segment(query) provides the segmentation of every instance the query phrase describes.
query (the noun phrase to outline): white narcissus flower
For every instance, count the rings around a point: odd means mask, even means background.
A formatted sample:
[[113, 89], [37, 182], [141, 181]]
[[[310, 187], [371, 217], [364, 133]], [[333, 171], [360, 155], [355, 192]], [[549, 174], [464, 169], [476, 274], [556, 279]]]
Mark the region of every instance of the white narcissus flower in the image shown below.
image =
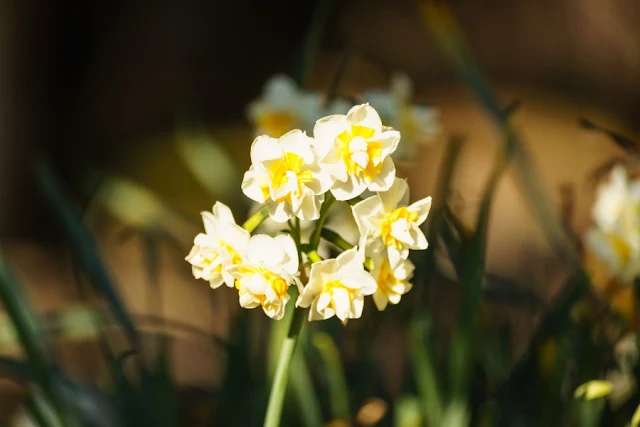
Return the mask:
[[394, 305], [399, 303], [403, 295], [410, 291], [413, 285], [410, 282], [415, 268], [413, 264], [410, 260], [402, 260], [393, 270], [387, 257], [378, 253], [371, 257], [374, 267], [371, 274], [376, 281], [377, 287], [376, 291], [373, 295], [373, 299], [376, 306], [380, 311], [384, 310], [389, 303]]
[[357, 197], [367, 189], [374, 191], [386, 191], [392, 185], [396, 172], [395, 166], [390, 156], [396, 149], [400, 140], [400, 133], [390, 128], [384, 127], [376, 110], [368, 104], [352, 107], [346, 115], [332, 115], [318, 120], [314, 128], [315, 146], [319, 155], [319, 165], [335, 181], [330, 190], [337, 200], [347, 200]]
[[349, 319], [355, 319], [361, 317], [364, 304], [364, 296], [373, 294], [376, 290], [376, 283], [372, 276], [364, 270], [363, 264], [364, 260], [364, 253], [355, 248], [342, 252], [336, 259], [329, 259], [312, 264], [308, 282], [298, 299], [297, 306], [306, 308], [310, 306], [309, 317], [310, 321], [327, 319], [336, 316], [343, 322]]
[[256, 129], [256, 135], [264, 134], [277, 138], [294, 128], [311, 128], [314, 122], [321, 116], [320, 97], [316, 94], [301, 91], [293, 79], [284, 75], [276, 75], [266, 82], [262, 96], [248, 105], [247, 116], [253, 123]]
[[614, 232], [606, 232], [597, 228], [592, 228], [587, 231], [585, 238], [586, 243], [597, 257], [605, 263], [613, 275], [619, 280], [620, 284], [629, 285], [640, 272], [640, 248], [624, 235]]
[[410, 249], [423, 250], [429, 246], [424, 234], [419, 227], [426, 219], [431, 207], [431, 197], [427, 197], [408, 205], [409, 197], [409, 189], [407, 183], [404, 179], [396, 178], [388, 191], [379, 193], [356, 204], [352, 208], [355, 219], [361, 234], [360, 246], [384, 245], [387, 251], [389, 262], [392, 269], [397, 268], [403, 260], [407, 259]]
[[598, 188], [592, 214], [595, 224], [587, 233], [586, 242], [596, 255], [606, 263], [611, 271], [622, 284], [630, 284], [640, 272], [640, 180], [629, 181], [626, 171], [623, 166], [617, 165], [612, 169], [609, 181], [603, 184]]
[[185, 259], [192, 265], [192, 271], [195, 278], [209, 281], [211, 287], [215, 289], [225, 283], [230, 287], [234, 286], [233, 277], [227, 272], [230, 266], [241, 263], [246, 252], [250, 237], [250, 233], [236, 224], [233, 214], [229, 207], [220, 202], [216, 202], [213, 207], [212, 212], [201, 212], [206, 233], [199, 233], [194, 240], [194, 246]]
[[320, 169], [316, 161], [316, 154], [311, 144], [311, 139], [303, 132], [299, 130], [292, 130], [278, 139], [264, 135], [255, 139], [251, 148], [251, 154], [252, 166], [245, 174], [242, 184], [242, 191], [251, 199], [259, 203], [267, 202], [270, 212], [270, 218], [279, 223], [285, 222], [293, 217], [297, 217], [303, 220], [316, 220], [319, 216], [319, 208], [324, 198], [324, 194], [328, 189], [332, 182], [328, 174]]
[[290, 298], [288, 290], [292, 283], [301, 286], [298, 277], [298, 256], [295, 244], [292, 238], [287, 235], [279, 235], [274, 238], [266, 235], [255, 235], [250, 238], [245, 262], [229, 268], [229, 272], [236, 279], [236, 286], [239, 292], [239, 302], [242, 307], [249, 309], [261, 306], [268, 317], [278, 320], [284, 316], [286, 305]]
[[441, 132], [440, 118], [439, 113], [435, 108], [411, 103], [411, 98], [413, 94], [413, 85], [410, 79], [405, 73], [396, 72], [392, 75], [390, 90], [374, 90], [365, 92], [364, 97], [379, 113], [384, 123], [393, 127], [401, 132], [403, 142], [393, 156], [397, 157], [401, 154], [407, 154], [407, 150], [412, 145], [433, 143]]

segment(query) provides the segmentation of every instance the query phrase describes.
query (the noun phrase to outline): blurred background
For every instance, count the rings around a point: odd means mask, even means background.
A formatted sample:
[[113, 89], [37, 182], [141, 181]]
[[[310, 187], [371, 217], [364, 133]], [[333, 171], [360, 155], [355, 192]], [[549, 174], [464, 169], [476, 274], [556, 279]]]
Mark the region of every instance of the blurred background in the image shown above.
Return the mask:
[[[158, 354], [169, 353], [166, 363], [177, 407], [174, 425], [260, 425], [270, 373], [264, 355], [277, 331], [263, 313], [240, 311], [233, 289], [210, 290], [206, 282], [194, 280], [185, 257], [201, 227], [199, 214], [218, 200], [230, 205], [241, 222], [252, 208], [239, 189], [256, 129], [247, 106], [263, 94], [265, 83], [275, 75], [291, 75], [301, 87], [322, 97], [337, 96], [360, 103], [370, 90], [389, 90], [396, 72], [403, 72], [412, 83], [411, 103], [432, 107], [439, 120], [437, 135], [398, 161], [400, 174], [411, 182], [412, 200], [432, 195], [436, 205], [445, 205], [460, 229], [475, 230], [486, 186], [505, 132], [448, 50], [442, 35], [425, 16], [422, 2], [406, 0], [277, 1], [88, 1], [12, 2], [3, 0], [0, 24], [0, 228], [6, 261], [45, 331], [54, 350], [47, 350], [47, 361], [64, 373], [65, 381], [97, 389], [118, 390], [105, 376], [110, 365], [103, 355], [104, 333], [116, 355], [131, 350], [112, 311], [114, 299], [103, 288], [91, 289], [97, 278], [82, 260], [83, 247], [55, 204], [66, 204], [82, 221], [109, 278], [109, 284], [140, 334], [131, 362], [120, 366], [124, 372], [140, 363], [155, 367]], [[445, 1], [459, 25], [467, 53], [502, 108], [517, 105], [511, 121], [547, 198], [544, 202], [559, 228], [577, 249], [589, 226], [597, 181], [593, 173], [610, 160], [630, 158], [635, 150], [615, 141], [616, 134], [635, 145], [640, 127], [640, 4], [633, 0], [545, 0], [534, 2], [495, 0]], [[311, 410], [324, 425], [435, 425], [420, 409], [415, 424], [397, 418], [415, 401], [424, 404], [419, 377], [410, 366], [418, 350], [410, 343], [411, 322], [428, 312], [436, 364], [449, 360], [463, 289], [449, 250], [438, 253], [433, 240], [434, 263], [419, 266], [413, 290], [401, 304], [381, 313], [367, 305], [365, 318], [344, 327], [338, 322], [310, 329], [306, 388], [315, 391]], [[499, 336], [508, 352], [507, 362], [485, 352], [471, 365], [480, 372], [469, 383], [467, 423], [449, 425], [480, 425], [486, 407], [506, 405], [496, 390], [510, 379], [523, 354], [538, 354], [539, 331], [575, 272], [575, 264], [559, 254], [527, 197], [517, 165], [509, 164], [494, 191], [487, 231], [484, 275], [503, 285], [483, 301], [470, 325], [490, 336]], [[561, 425], [552, 408], [572, 406], [561, 391], [551, 407], [530, 397], [514, 398], [522, 424], [503, 409], [487, 425]], [[11, 426], [33, 395], [32, 381], [0, 380], [0, 420]], [[13, 361], [24, 358], [19, 337], [13, 331], [11, 315], [0, 316], [0, 354]], [[349, 385], [348, 419], [334, 411], [336, 375]], [[282, 425], [314, 425], [295, 400]], [[442, 184], [455, 139], [463, 139], [444, 194]], [[320, 331], [328, 336], [334, 360], [313, 346]], [[44, 157], [64, 197], [55, 197], [51, 177], [35, 166]], [[572, 355], [554, 365], [563, 374], [581, 366]], [[491, 379], [483, 360], [503, 365], [507, 371]], [[602, 364], [584, 370], [598, 376], [611, 362], [611, 344]], [[85, 425], [152, 425], [141, 419], [132, 424], [117, 421]], [[599, 266], [588, 269], [592, 277], [608, 276]], [[140, 372], [127, 374], [132, 383], [143, 384]], [[158, 391], [167, 385], [156, 378], [149, 388]], [[245, 403], [228, 406], [229, 395]], [[342, 372], [331, 377], [331, 362]], [[336, 219], [339, 228], [350, 220]]]

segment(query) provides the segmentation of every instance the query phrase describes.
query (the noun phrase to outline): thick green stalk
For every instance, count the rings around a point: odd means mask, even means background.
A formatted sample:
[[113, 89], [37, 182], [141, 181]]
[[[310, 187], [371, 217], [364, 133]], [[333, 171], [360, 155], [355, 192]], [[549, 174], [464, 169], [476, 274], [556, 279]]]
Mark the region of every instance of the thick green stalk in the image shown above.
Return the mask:
[[310, 240], [310, 246], [312, 250], [317, 250], [320, 240], [322, 229], [326, 220], [331, 207], [336, 199], [330, 192], [326, 192], [325, 199], [320, 209], [320, 215], [317, 221], [316, 227], [314, 231]]
[[321, 231], [321, 237], [325, 240], [333, 244], [339, 248], [344, 251], [351, 249], [355, 246], [348, 242], [337, 233], [324, 227]]
[[286, 390], [288, 383], [289, 374], [292, 361], [301, 328], [304, 322], [305, 310], [295, 308], [287, 336], [283, 342], [281, 349], [274, 379], [271, 388], [264, 425], [264, 427], [279, 427]]
[[243, 228], [251, 233], [269, 216], [269, 210], [267, 206], [263, 205], [250, 217], [246, 220], [242, 226]]

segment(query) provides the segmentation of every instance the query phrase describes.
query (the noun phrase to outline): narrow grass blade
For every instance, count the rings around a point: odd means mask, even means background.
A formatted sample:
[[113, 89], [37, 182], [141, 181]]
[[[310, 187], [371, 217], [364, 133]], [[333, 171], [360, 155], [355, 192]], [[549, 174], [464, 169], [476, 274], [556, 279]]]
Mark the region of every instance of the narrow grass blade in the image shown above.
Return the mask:
[[330, 404], [332, 412], [332, 418], [344, 420], [346, 426], [351, 425], [351, 418], [349, 399], [349, 390], [342, 364], [342, 362], [339, 351], [330, 335], [323, 332], [316, 332], [313, 337], [313, 344], [320, 354], [325, 366], [329, 388]]
[[463, 35], [449, 7], [442, 2], [431, 0], [420, 0], [421, 10], [427, 27], [430, 31], [435, 41], [468, 88], [475, 95], [491, 117], [501, 129], [507, 129], [507, 142], [516, 166], [516, 176], [531, 210], [537, 218], [552, 246], [558, 256], [568, 257], [570, 261], [577, 265], [579, 261], [579, 257], [551, 208], [550, 199], [522, 142], [516, 133], [508, 124], [508, 116], [477, 66], [464, 39]]
[[35, 379], [47, 396], [56, 399], [46, 353], [47, 340], [40, 322], [23, 293], [20, 285], [11, 272], [4, 258], [0, 256], [0, 300], [13, 323], [16, 332], [32, 370]]
[[444, 408], [444, 402], [438, 374], [435, 367], [435, 363], [430, 346], [431, 324], [426, 314], [422, 316], [415, 317], [412, 322], [410, 328], [410, 339], [413, 375], [416, 383], [422, 406], [423, 415], [430, 425], [439, 426], [443, 418]]
[[70, 198], [63, 189], [63, 185], [61, 180], [47, 160], [41, 158], [37, 165], [36, 170], [38, 186], [55, 214], [68, 237], [69, 241], [85, 272], [97, 289], [107, 301], [113, 313], [124, 329], [133, 343], [138, 343], [138, 332], [118, 292], [114, 286], [106, 269], [101, 261], [94, 239], [75, 208]]

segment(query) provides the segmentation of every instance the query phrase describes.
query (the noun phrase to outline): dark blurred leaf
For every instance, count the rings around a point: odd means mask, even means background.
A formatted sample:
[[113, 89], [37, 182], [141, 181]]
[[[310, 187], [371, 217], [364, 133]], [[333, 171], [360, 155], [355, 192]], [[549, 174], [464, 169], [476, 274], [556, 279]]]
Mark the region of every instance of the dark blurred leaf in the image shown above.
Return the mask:
[[328, 382], [329, 390], [330, 404], [332, 412], [332, 418], [343, 420], [345, 426], [351, 426], [351, 417], [349, 399], [349, 389], [343, 368], [343, 363], [338, 349], [332, 338], [329, 334], [322, 332], [316, 332], [313, 337], [313, 344], [318, 351], [325, 366], [325, 370]]
[[445, 155], [440, 169], [439, 176], [437, 180], [438, 186], [433, 197], [433, 204], [430, 215], [430, 222], [427, 234], [427, 239], [430, 243], [429, 247], [424, 253], [422, 261], [416, 264], [416, 283], [424, 283], [427, 277], [433, 273], [436, 261], [436, 252], [438, 244], [438, 236], [445, 220], [445, 213], [446, 201], [450, 192], [450, 188], [456, 163], [462, 147], [463, 142], [463, 138], [459, 136], [453, 136], [449, 141]]
[[139, 411], [144, 415], [145, 425], [157, 427], [180, 427], [179, 398], [178, 391], [170, 373], [170, 360], [169, 356], [171, 348], [169, 338], [162, 336], [160, 350], [155, 361], [151, 369], [143, 369], [141, 375], [141, 400], [142, 406]]
[[138, 343], [138, 333], [129, 315], [100, 258], [94, 239], [75, 208], [70, 198], [65, 192], [60, 178], [46, 159], [41, 158], [37, 164], [36, 172], [39, 187], [61, 224], [84, 270], [98, 290], [107, 300], [114, 315], [125, 329], [132, 342]]
[[425, 312], [422, 316], [414, 316], [410, 326], [410, 340], [413, 374], [417, 387], [422, 405], [423, 415], [430, 425], [439, 426], [442, 420], [444, 413], [444, 402], [440, 385], [440, 376], [436, 370], [435, 361], [432, 356], [433, 350], [431, 343], [432, 324]]
[[35, 379], [47, 396], [55, 401], [56, 397], [46, 355], [46, 349], [47, 339], [37, 317], [29, 304], [27, 299], [23, 293], [20, 285], [11, 272], [4, 258], [0, 255], [0, 300], [12, 321], [33, 373]]
[[59, 375], [56, 378], [56, 388], [59, 392], [69, 408], [76, 416], [83, 427], [120, 427], [122, 424], [118, 418], [112, 400], [98, 390], [82, 385], [73, 382]]
[[18, 382], [24, 383], [32, 381], [35, 379], [32, 369], [28, 362], [20, 360], [13, 359], [2, 357], [0, 357], [0, 376], [7, 376], [12, 378]]
[[523, 190], [530, 208], [539, 221], [557, 256], [568, 257], [575, 264], [579, 264], [579, 257], [568, 240], [551, 207], [550, 199], [522, 142], [516, 133], [508, 123], [508, 112], [503, 109], [500, 103], [480, 71], [467, 45], [463, 35], [449, 6], [442, 1], [428, 0], [421, 0], [420, 4], [424, 19], [427, 26], [439, 47], [463, 81], [484, 107], [497, 125], [506, 132], [506, 144], [515, 162], [517, 180]]
[[26, 408], [27, 406], [29, 416], [34, 420], [39, 427], [63, 427], [62, 422], [54, 409], [44, 397], [36, 390], [34, 390], [27, 395], [26, 400]]
[[487, 273], [485, 277], [483, 289], [483, 296], [489, 301], [533, 309], [540, 309], [546, 306], [545, 301], [534, 292], [528, 289], [523, 289], [515, 283], [505, 278], [493, 274]]
[[640, 155], [640, 149], [634, 140], [619, 133], [597, 124], [589, 119], [583, 118], [579, 118], [579, 125], [586, 129], [595, 130], [605, 134], [611, 138], [615, 143], [618, 146], [628, 153], [635, 155]]

